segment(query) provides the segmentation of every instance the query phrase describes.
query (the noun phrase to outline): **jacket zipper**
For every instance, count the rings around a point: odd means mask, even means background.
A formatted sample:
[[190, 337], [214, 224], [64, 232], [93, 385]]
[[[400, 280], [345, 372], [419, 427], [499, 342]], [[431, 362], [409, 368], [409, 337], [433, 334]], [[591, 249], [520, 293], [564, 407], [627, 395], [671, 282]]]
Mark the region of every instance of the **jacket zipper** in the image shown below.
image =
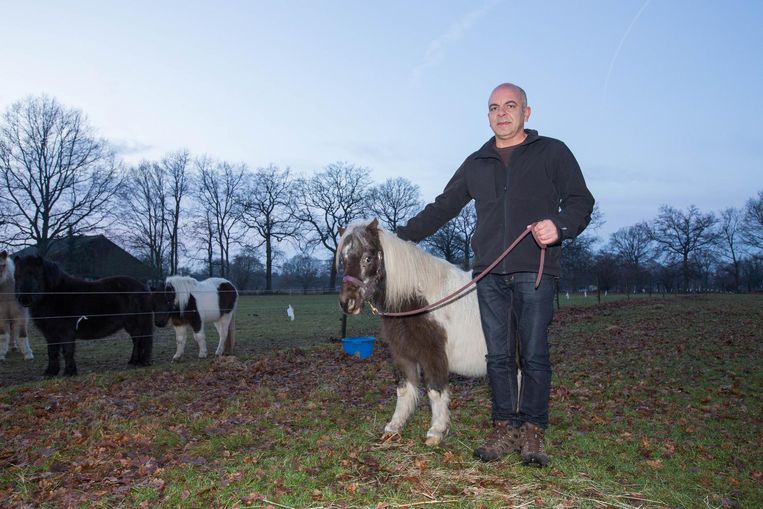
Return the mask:
[[[513, 150], [509, 158], [509, 163], [506, 165], [502, 164], [505, 177], [504, 180], [504, 190], [503, 188], [504, 195], [502, 200], [504, 209], [503, 220], [503, 239], [502, 246], [506, 246], [509, 246], [508, 231], [509, 220], [508, 213], [508, 189], [510, 182], [510, 169], [517, 149]], [[502, 272], [505, 272], [507, 260], [505, 257], [501, 263]], [[499, 249], [504, 249], [503, 247]]]

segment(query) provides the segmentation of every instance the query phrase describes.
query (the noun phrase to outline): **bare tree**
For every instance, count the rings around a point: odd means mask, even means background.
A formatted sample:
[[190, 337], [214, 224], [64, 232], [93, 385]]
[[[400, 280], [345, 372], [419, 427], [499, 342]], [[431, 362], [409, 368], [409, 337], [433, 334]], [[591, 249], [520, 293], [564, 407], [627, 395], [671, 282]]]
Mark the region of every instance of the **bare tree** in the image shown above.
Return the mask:
[[698, 289], [700, 291], [705, 291], [711, 287], [711, 277], [715, 269], [719, 264], [719, 257], [718, 242], [716, 241], [696, 251], [692, 254], [691, 261], [693, 268], [696, 272]]
[[653, 240], [648, 226], [645, 222], [640, 222], [635, 225], [619, 229], [610, 236], [610, 244], [612, 251], [621, 261], [627, 274], [630, 274], [630, 281], [626, 281], [626, 288], [629, 282], [634, 285], [638, 285], [642, 282], [643, 270], [644, 265], [654, 257], [653, 244]]
[[714, 228], [717, 221], [712, 213], [702, 214], [696, 206], [692, 205], [684, 212], [663, 204], [651, 230], [652, 239], [659, 244], [667, 255], [677, 257], [681, 264], [684, 291], [688, 289], [691, 272], [690, 260], [692, 255], [697, 253], [704, 248], [716, 242], [716, 234]]
[[130, 169], [119, 194], [122, 209], [120, 225], [125, 231], [124, 235], [127, 242], [148, 264], [152, 269], [155, 277], [159, 279], [163, 278], [167, 252], [166, 217], [167, 211], [165, 189], [164, 172], [159, 165], [144, 161], [136, 167]]
[[591, 219], [584, 233], [575, 238], [563, 241], [561, 257], [562, 281], [570, 289], [574, 291], [579, 289], [581, 285], [587, 286], [595, 281], [594, 264], [594, 246], [598, 240], [595, 232], [606, 222], [597, 202], [592, 210]]
[[305, 291], [310, 288], [315, 286], [320, 279], [320, 273], [322, 265], [320, 261], [306, 254], [297, 254], [285, 263], [282, 268], [284, 277], [287, 283], [296, 283]]
[[563, 242], [561, 260], [562, 280], [566, 285], [567, 289], [575, 291], [582, 287], [585, 288], [590, 284], [595, 282], [593, 269], [594, 261], [594, 251], [593, 247], [596, 241], [596, 237], [589, 234], [582, 234], [574, 239]]
[[461, 263], [463, 270], [469, 270], [471, 265], [472, 250], [471, 249], [471, 242], [476, 226], [476, 209], [473, 201], [464, 207], [455, 219], [454, 217], [456, 232], [461, 242], [461, 249], [463, 254]]
[[746, 204], [744, 211], [744, 217], [742, 227], [742, 231], [744, 235], [746, 243], [759, 250], [763, 250], [763, 190], [758, 192], [757, 197], [749, 199]]
[[0, 164], [3, 187], [8, 191], [0, 194], [0, 212], [4, 213], [2, 220], [10, 237], [9, 242], [18, 245], [34, 241], [41, 256], [47, 254], [51, 240], [70, 232], [74, 235], [90, 231], [103, 224], [108, 216], [106, 205], [115, 195], [119, 185], [118, 166], [113, 153], [104, 140], [96, 139], [81, 111], [66, 108], [52, 98], [42, 96], [29, 98], [11, 105], [0, 122]]
[[240, 253], [235, 256], [230, 268], [229, 276], [234, 285], [240, 290], [251, 290], [257, 288], [264, 271], [264, 267], [260, 260], [256, 249], [252, 246], [244, 246]]
[[[321, 245], [335, 257], [339, 235], [339, 228], [347, 226], [351, 221], [364, 217], [367, 190], [371, 183], [369, 171], [365, 168], [342, 162], [337, 162], [329, 165], [322, 171], [307, 179], [300, 179], [296, 199], [295, 217], [312, 233], [303, 240], [309, 246]], [[329, 284], [332, 289], [336, 286], [336, 266], [332, 262], [330, 271]]]
[[299, 225], [292, 206], [295, 200], [295, 184], [288, 169], [282, 171], [276, 166], [271, 165], [266, 168], [259, 168], [249, 180], [246, 191], [243, 197], [243, 220], [247, 226], [255, 230], [262, 241], [260, 245], [264, 245], [265, 255], [266, 291], [272, 290], [272, 277], [274, 250], [274, 242], [280, 242], [287, 238], [291, 238], [296, 235]]
[[203, 253], [203, 261], [206, 267], [207, 278], [215, 276], [214, 263], [214, 256], [216, 235], [215, 234], [216, 222], [213, 216], [212, 210], [208, 208], [200, 208], [194, 211], [191, 227], [192, 234], [199, 240], [201, 250]]
[[383, 183], [372, 187], [368, 194], [368, 206], [373, 213], [387, 229], [394, 232], [398, 226], [414, 215], [414, 213], [421, 208], [420, 193], [419, 187], [405, 178], [388, 179]]
[[728, 208], [721, 211], [719, 227], [718, 227], [722, 243], [724, 248], [721, 252], [722, 256], [731, 262], [732, 275], [734, 276], [735, 291], [739, 291], [741, 287], [741, 261], [740, 257], [742, 246], [742, 242], [741, 229], [744, 217], [743, 212], [738, 209], [732, 208]]
[[596, 276], [597, 287], [599, 291], [609, 291], [614, 288], [618, 280], [620, 264], [620, 257], [615, 253], [606, 249], [601, 249], [595, 256], [593, 266], [593, 270]]
[[591, 220], [586, 228], [585, 233], [591, 235], [598, 231], [606, 222], [604, 218], [604, 214], [602, 213], [598, 203], [595, 203], [591, 215]]
[[447, 222], [434, 233], [423, 241], [425, 248], [434, 255], [440, 257], [453, 264], [459, 264], [463, 262], [463, 239], [459, 232], [458, 222], [458, 218], [454, 218]]
[[161, 166], [164, 171], [166, 188], [162, 191], [166, 194], [166, 203], [167, 211], [165, 215], [169, 246], [169, 274], [177, 274], [178, 268], [181, 244], [180, 240], [181, 212], [183, 200], [191, 189], [191, 178], [189, 167], [191, 160], [191, 156], [187, 149], [167, 154], [162, 160]]
[[243, 166], [235, 167], [226, 162], [215, 162], [205, 156], [196, 161], [199, 179], [197, 192], [205, 221], [212, 227], [211, 231], [215, 239], [215, 244], [219, 252], [221, 263], [220, 276], [226, 278], [230, 264], [230, 249], [243, 235], [242, 227], [243, 223], [241, 211], [241, 194], [245, 171]]

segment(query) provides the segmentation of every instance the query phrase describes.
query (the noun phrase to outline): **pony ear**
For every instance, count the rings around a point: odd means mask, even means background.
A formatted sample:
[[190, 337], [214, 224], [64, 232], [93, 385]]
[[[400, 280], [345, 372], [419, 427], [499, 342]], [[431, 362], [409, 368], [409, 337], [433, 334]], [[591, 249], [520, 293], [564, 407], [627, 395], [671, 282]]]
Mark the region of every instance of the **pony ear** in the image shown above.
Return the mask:
[[338, 232], [340, 236], [344, 235], [346, 228], [340, 226], [338, 229]]
[[0, 252], [0, 258], [7, 258], [8, 256], [8, 255], [7, 251], [3, 250], [4, 251]]
[[378, 227], [378, 219], [376, 218], [375, 217], [367, 227], [367, 229], [372, 230], [376, 230]]

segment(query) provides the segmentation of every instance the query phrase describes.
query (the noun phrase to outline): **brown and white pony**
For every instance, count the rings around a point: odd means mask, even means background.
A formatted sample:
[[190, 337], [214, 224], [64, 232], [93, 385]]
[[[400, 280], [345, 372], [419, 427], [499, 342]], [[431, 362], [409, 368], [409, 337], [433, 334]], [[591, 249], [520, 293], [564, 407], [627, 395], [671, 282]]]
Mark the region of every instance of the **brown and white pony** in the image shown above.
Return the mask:
[[28, 311], [18, 303], [15, 292], [14, 267], [13, 259], [3, 250], [0, 254], [0, 361], [4, 360], [11, 344], [16, 346], [26, 360], [33, 360], [33, 353], [30, 346], [27, 332], [28, 326]]
[[[426, 445], [438, 445], [447, 433], [450, 425], [448, 377], [449, 372], [471, 377], [486, 375], [486, 347], [481, 325], [476, 293], [473, 289], [457, 299], [426, 313], [400, 318], [382, 316], [382, 335], [389, 345], [398, 374], [397, 402], [393, 416], [384, 429], [385, 436], [399, 434], [417, 406], [420, 371], [423, 377], [432, 412], [431, 426], [426, 435]], [[391, 233], [379, 228], [377, 220], [371, 222], [353, 223], [342, 234], [337, 250], [337, 265], [344, 264], [344, 277], [339, 299], [343, 312], [352, 315], [359, 314], [366, 300], [385, 312], [397, 312], [417, 309], [437, 300], [464, 285], [471, 279], [470, 274], [443, 260], [430, 255], [411, 242], [403, 241]]]
[[235, 343], [235, 328], [234, 315], [238, 299], [238, 292], [231, 282], [222, 278], [211, 278], [201, 281], [185, 276], [171, 276], [166, 278], [164, 288], [160, 289], [152, 289], [152, 303], [155, 325], [163, 328], [170, 320], [176, 332], [176, 352], [173, 357], [173, 361], [179, 360], [184, 352], [186, 341], [186, 331], [190, 328], [199, 347], [199, 358], [204, 358], [208, 356], [204, 327], [204, 323], [213, 322], [219, 336], [219, 343], [215, 353], [218, 356], [231, 354]]

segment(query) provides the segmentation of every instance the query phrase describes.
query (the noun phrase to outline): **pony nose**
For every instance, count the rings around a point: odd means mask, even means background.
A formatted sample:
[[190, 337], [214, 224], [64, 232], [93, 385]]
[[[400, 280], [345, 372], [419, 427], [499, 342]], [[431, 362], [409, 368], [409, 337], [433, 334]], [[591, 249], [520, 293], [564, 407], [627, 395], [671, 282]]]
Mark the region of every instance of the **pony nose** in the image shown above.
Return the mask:
[[357, 292], [355, 289], [349, 290], [347, 288], [343, 288], [339, 296], [340, 305], [344, 313], [350, 315], [356, 315], [360, 313], [362, 304], [362, 300], [358, 299]]

